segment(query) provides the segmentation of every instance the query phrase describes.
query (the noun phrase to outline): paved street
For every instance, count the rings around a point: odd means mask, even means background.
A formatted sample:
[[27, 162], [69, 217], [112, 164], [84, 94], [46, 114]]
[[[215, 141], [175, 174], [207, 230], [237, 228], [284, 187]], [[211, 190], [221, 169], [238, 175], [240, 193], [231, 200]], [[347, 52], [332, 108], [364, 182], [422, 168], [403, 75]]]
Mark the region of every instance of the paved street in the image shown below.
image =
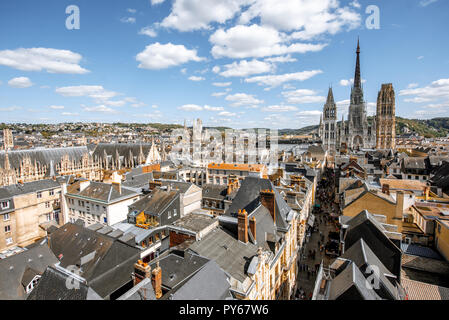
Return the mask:
[[[331, 177], [326, 175], [326, 180], [321, 182], [317, 190], [317, 197], [316, 202], [320, 207], [320, 209], [316, 208], [314, 211], [315, 219], [314, 226], [317, 230], [315, 231], [310, 230], [310, 237], [306, 237], [306, 242], [304, 246], [299, 264], [298, 282], [297, 287], [301, 293], [303, 292], [302, 298], [308, 300], [311, 296], [315, 285], [316, 275], [316, 266], [319, 266], [323, 260], [326, 267], [335, 259], [326, 255], [325, 256], [324, 248], [320, 253], [320, 245], [325, 245], [328, 240], [328, 233], [337, 231], [335, 225], [330, 218], [329, 213], [334, 212], [338, 212], [338, 207], [333, 202], [333, 181]], [[309, 254], [312, 250], [316, 252], [314, 257]], [[322, 240], [324, 236], [324, 241]]]

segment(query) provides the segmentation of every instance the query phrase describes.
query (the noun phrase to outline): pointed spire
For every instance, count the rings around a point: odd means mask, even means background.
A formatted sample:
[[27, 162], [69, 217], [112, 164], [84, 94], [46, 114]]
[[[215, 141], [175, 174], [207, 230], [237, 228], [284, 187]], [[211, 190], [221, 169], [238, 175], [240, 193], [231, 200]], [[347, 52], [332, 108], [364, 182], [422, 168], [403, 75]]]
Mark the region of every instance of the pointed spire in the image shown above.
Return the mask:
[[327, 95], [327, 100], [326, 104], [335, 104], [334, 99], [332, 87], [329, 87], [328, 96]]
[[361, 79], [360, 60], [360, 49], [359, 40], [358, 38], [357, 48], [357, 52], [356, 50], [357, 55], [356, 62], [356, 66], [354, 80], [354, 87], [357, 88], [361, 88]]

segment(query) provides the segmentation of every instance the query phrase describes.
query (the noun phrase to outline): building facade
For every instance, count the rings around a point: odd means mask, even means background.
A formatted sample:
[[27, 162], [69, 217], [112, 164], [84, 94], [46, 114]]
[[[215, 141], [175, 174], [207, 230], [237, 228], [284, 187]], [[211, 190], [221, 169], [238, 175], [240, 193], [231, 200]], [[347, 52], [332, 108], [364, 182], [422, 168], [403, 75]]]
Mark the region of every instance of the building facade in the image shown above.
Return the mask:
[[392, 83], [388, 84], [382, 84], [381, 90], [379, 91], [377, 101], [376, 133], [376, 149], [395, 149], [396, 128], [395, 115], [395, 94]]

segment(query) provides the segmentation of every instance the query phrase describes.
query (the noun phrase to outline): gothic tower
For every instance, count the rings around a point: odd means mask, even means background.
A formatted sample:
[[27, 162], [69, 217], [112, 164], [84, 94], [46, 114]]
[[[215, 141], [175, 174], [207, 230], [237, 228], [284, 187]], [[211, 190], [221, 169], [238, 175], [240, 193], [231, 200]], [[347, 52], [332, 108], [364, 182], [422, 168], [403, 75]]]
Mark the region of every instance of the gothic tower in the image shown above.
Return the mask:
[[3, 136], [4, 150], [6, 151], [14, 148], [13, 136], [11, 130], [9, 129], [3, 129]]
[[323, 112], [323, 131], [322, 135], [323, 147], [326, 150], [336, 150], [337, 126], [336, 121], [337, 123], [337, 108], [336, 104], [334, 100], [332, 88], [329, 88], [326, 104], [324, 105]]
[[395, 94], [392, 83], [388, 84], [382, 84], [381, 90], [379, 91], [377, 100], [376, 131], [376, 149], [395, 149], [395, 132], [396, 128], [395, 121]]

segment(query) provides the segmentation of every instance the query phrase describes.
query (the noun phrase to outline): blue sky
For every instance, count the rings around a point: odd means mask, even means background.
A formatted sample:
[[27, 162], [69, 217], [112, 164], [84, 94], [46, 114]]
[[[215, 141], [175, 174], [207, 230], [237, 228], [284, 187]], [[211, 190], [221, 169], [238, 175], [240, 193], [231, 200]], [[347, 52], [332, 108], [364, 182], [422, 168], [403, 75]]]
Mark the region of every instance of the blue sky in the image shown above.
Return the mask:
[[[362, 75], [369, 114], [374, 114], [377, 93], [383, 83], [393, 83], [396, 93], [396, 115], [411, 118], [430, 118], [449, 115], [449, 50], [447, 13], [449, 2], [441, 0], [338, 0], [89, 0], [53, 1], [17, 0], [0, 2], [0, 122], [54, 123], [61, 122], [143, 122], [182, 123], [200, 117], [205, 125], [244, 128], [252, 127], [297, 128], [318, 123], [328, 88], [332, 84], [340, 118], [347, 113], [351, 79], [354, 75], [356, 41], [360, 35]], [[66, 29], [66, 8], [74, 4], [80, 9], [80, 30]], [[370, 14], [365, 12], [369, 5], [378, 6], [380, 15], [380, 29], [368, 29], [365, 23]]]

